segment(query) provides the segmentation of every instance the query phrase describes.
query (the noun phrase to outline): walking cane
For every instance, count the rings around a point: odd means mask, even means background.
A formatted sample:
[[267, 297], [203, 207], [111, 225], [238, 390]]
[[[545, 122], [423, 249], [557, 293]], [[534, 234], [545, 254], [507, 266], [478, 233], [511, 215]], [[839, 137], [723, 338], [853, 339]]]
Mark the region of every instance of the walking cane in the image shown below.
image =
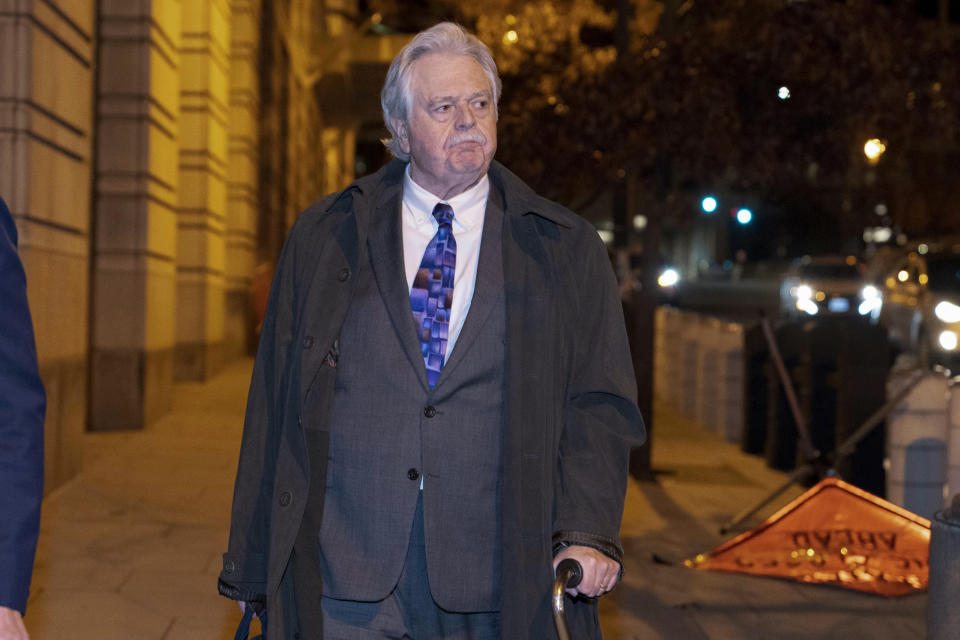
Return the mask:
[[554, 620], [559, 640], [570, 640], [569, 630], [567, 626], [564, 614], [564, 598], [566, 589], [576, 587], [582, 579], [582, 568], [579, 562], [570, 557], [561, 561], [557, 567], [552, 597], [553, 613]]

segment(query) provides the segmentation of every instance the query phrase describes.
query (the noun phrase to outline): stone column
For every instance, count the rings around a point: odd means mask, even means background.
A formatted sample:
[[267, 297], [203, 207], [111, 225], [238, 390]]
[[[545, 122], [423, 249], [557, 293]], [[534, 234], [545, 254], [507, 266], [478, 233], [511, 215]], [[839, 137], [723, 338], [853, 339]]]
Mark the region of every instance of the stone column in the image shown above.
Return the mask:
[[179, 132], [181, 2], [177, 0], [100, 0], [101, 43], [97, 117], [98, 134], [93, 285], [93, 329], [90, 428], [96, 430], [140, 428], [169, 409], [172, 393], [175, 334]]
[[232, 0], [230, 63], [230, 127], [229, 132], [226, 231], [226, 289], [225, 356], [229, 358], [242, 355], [253, 347], [253, 326], [251, 292], [256, 256], [258, 157], [258, 117], [259, 101], [258, 80], [261, 0]]
[[40, 367], [47, 395], [45, 488], [48, 492], [74, 475], [80, 466], [80, 445], [87, 409], [88, 284], [90, 235], [90, 176], [95, 0], [0, 0], [0, 194], [12, 210], [19, 233], [20, 254], [25, 266]]
[[193, 0], [183, 4], [181, 87], [180, 189], [177, 228], [177, 304], [175, 378], [179, 380], [204, 380], [217, 371], [223, 363], [225, 302], [224, 278], [226, 265], [225, 240], [227, 197], [230, 37], [230, 7], [227, 0]]

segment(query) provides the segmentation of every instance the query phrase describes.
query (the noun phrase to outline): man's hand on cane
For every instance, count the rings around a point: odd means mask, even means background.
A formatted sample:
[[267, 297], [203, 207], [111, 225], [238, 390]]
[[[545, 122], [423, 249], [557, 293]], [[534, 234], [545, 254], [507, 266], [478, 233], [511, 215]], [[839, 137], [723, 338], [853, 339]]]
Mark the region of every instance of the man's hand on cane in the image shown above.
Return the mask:
[[612, 590], [618, 581], [620, 570], [620, 564], [599, 551], [589, 547], [572, 545], [560, 551], [555, 557], [553, 565], [554, 570], [563, 559], [571, 558], [579, 562], [582, 568], [583, 576], [578, 586], [567, 591], [572, 597], [580, 594], [590, 597], [598, 597]]

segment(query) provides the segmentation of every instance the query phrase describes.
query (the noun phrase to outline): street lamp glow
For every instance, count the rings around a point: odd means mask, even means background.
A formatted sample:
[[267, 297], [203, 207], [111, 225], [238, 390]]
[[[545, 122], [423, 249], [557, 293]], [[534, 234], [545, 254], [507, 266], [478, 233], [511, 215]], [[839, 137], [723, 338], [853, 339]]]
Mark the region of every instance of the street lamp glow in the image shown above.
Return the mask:
[[717, 210], [718, 203], [716, 199], [712, 196], [708, 196], [702, 199], [701, 206], [704, 212], [708, 213], [712, 213]]
[[874, 138], [869, 140], [864, 144], [863, 151], [868, 160], [872, 164], [876, 164], [885, 151], [886, 149], [884, 142], [877, 138]]
[[737, 212], [736, 216], [739, 223], [744, 225], [749, 223], [752, 219], [752, 212], [746, 208], [742, 208]]
[[785, 86], [781, 86], [778, 91], [778, 95], [779, 99], [783, 100], [787, 100], [791, 97], [791, 93], [788, 87]]

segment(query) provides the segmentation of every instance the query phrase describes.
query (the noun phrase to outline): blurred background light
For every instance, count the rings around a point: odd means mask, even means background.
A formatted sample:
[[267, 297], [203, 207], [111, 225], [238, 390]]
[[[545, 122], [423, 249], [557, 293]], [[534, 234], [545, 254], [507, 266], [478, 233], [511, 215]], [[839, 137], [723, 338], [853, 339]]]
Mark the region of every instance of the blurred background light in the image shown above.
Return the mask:
[[937, 304], [934, 311], [937, 317], [942, 321], [946, 323], [955, 323], [960, 322], [960, 306], [946, 301], [942, 301]]
[[679, 274], [674, 268], [666, 268], [661, 274], [658, 279], [659, 286], [666, 288], [676, 285], [680, 279]]
[[704, 212], [708, 213], [712, 213], [716, 211], [718, 204], [717, 200], [712, 196], [708, 196], [703, 198], [701, 205]]
[[865, 155], [871, 164], [876, 164], [885, 151], [886, 149], [886, 144], [877, 138], [873, 138], [865, 142], [863, 149]]
[[781, 86], [778, 91], [778, 95], [779, 99], [783, 100], [787, 100], [791, 97], [791, 93], [789, 88], [785, 86]]
[[948, 351], [952, 351], [956, 349], [958, 345], [958, 336], [956, 332], [950, 330], [946, 330], [941, 332], [938, 338], [938, 342], [943, 349]]
[[752, 219], [753, 215], [750, 209], [742, 208], [737, 212], [736, 217], [739, 223], [744, 225], [749, 223]]
[[815, 315], [818, 313], [819, 309], [818, 305], [812, 300], [808, 298], [798, 299], [796, 304], [798, 309], [810, 315]]
[[885, 243], [889, 241], [892, 236], [892, 230], [888, 227], [878, 227], [873, 229], [872, 236], [872, 240], [877, 243]]

